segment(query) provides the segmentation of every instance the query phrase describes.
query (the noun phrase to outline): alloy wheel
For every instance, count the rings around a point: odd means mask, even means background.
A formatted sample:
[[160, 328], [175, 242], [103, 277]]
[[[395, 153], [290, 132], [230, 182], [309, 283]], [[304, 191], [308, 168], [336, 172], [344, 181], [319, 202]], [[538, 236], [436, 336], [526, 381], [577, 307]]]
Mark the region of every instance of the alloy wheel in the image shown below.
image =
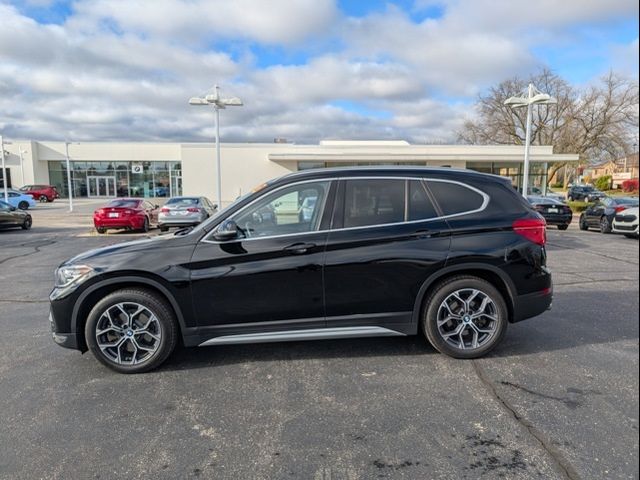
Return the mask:
[[149, 361], [159, 348], [162, 336], [162, 329], [158, 318], [149, 308], [134, 302], [122, 302], [109, 307], [101, 314], [96, 325], [95, 336], [97, 345], [105, 357], [119, 365], [138, 365]]
[[452, 347], [462, 350], [474, 350], [480, 348], [489, 342], [495, 335], [498, 330], [498, 310], [493, 300], [485, 293], [479, 290], [469, 288], [455, 291], [446, 297], [439, 307], [437, 314], [437, 325], [438, 331], [443, 340]]

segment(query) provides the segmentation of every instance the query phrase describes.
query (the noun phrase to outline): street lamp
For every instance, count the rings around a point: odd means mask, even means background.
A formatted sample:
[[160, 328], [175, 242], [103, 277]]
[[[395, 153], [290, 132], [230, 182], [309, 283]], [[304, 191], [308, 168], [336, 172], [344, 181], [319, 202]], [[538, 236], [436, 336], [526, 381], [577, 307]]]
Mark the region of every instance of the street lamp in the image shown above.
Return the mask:
[[19, 146], [19, 153], [21, 170], [22, 184], [25, 185], [24, 163], [24, 160], [23, 155], [28, 153], [28, 151], [27, 150], [23, 150], [21, 146]]
[[532, 117], [532, 106], [535, 104], [556, 104], [557, 100], [549, 95], [540, 92], [531, 82], [528, 87], [528, 93], [526, 97], [511, 97], [506, 100], [504, 104], [513, 108], [527, 107], [527, 116], [526, 125], [525, 144], [524, 165], [522, 194], [526, 197], [528, 193], [529, 159], [530, 136]]
[[[7, 173], [6, 169], [5, 160], [5, 152], [4, 147], [5, 143], [2, 135], [0, 135], [0, 152], [2, 163], [1, 161], [2, 168], [4, 197], [4, 201], [8, 204], [7, 176], [6, 173]], [[6, 142], [6, 144], [11, 144], [11, 142]]]
[[216, 155], [217, 183], [217, 191], [218, 209], [222, 209], [222, 200], [221, 187], [222, 189], [221, 174], [220, 138], [219, 129], [219, 110], [224, 109], [228, 106], [242, 106], [243, 102], [238, 97], [226, 98], [221, 98], [219, 92], [219, 86], [215, 85], [214, 89], [216, 93], [207, 95], [204, 97], [193, 97], [189, 100], [189, 104], [193, 106], [202, 106], [213, 105], [215, 112], [215, 133]]
[[69, 212], [73, 212], [73, 200], [72, 183], [70, 163], [69, 150], [68, 148], [70, 144], [80, 144], [77, 142], [70, 142], [65, 140], [65, 154], [68, 185], [69, 205]]

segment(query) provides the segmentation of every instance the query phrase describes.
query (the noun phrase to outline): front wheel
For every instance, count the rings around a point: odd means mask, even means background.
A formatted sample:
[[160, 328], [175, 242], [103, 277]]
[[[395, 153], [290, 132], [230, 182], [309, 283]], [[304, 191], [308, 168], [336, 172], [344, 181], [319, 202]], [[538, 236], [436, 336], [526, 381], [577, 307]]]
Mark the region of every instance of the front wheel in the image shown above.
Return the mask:
[[600, 221], [600, 232], [604, 234], [606, 234], [611, 233], [612, 229], [611, 224], [607, 218], [606, 216], [603, 216]]
[[39, 197], [39, 201], [42, 203], [44, 203], [48, 202], [48, 200], [46, 196], [42, 195]]
[[141, 373], [154, 369], [164, 362], [173, 351], [177, 343], [178, 329], [173, 311], [166, 301], [154, 293], [141, 289], [122, 289], [109, 294], [95, 305], [89, 314], [85, 328], [85, 339], [94, 356], [103, 364], [119, 373]]
[[141, 229], [142, 232], [146, 233], [148, 232], [150, 228], [149, 219], [146, 217], [145, 217], [143, 225]]
[[639, 239], [640, 237], [638, 234], [634, 234], [626, 233], [623, 235], [627, 238], [634, 239]]
[[507, 309], [503, 296], [491, 283], [477, 277], [463, 275], [450, 278], [437, 285], [427, 300], [422, 323], [423, 330], [430, 343], [440, 352], [452, 357], [467, 359], [481, 357], [493, 349], [502, 339], [506, 331], [508, 319]]
[[579, 226], [580, 230], [587, 231], [588, 229], [589, 228], [585, 218], [584, 214], [580, 216], [579, 222]]
[[29, 215], [27, 215], [22, 224], [21, 227], [24, 230], [28, 230], [31, 228], [32, 224], [32, 217]]

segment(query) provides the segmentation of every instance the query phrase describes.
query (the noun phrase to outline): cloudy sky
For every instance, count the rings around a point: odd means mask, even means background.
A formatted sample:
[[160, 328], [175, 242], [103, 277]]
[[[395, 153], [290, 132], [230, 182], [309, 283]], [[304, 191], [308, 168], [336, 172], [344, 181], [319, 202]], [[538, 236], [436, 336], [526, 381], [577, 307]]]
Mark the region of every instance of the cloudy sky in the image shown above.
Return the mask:
[[270, 141], [279, 136], [298, 143], [314, 143], [321, 139], [405, 139], [416, 143], [451, 142], [465, 117], [473, 115], [473, 99], [489, 86], [510, 76], [527, 74], [548, 66], [575, 84], [588, 84], [610, 70], [638, 78], [638, 0], [405, 0], [401, 1], [353, 0], [153, 0], [0, 1], [0, 133], [12, 139], [64, 140], [207, 141], [213, 137], [213, 113], [209, 107], [189, 107], [187, 101], [190, 96], [206, 94], [215, 83], [220, 84], [224, 95], [241, 97], [245, 107], [228, 109], [221, 114], [223, 141]]

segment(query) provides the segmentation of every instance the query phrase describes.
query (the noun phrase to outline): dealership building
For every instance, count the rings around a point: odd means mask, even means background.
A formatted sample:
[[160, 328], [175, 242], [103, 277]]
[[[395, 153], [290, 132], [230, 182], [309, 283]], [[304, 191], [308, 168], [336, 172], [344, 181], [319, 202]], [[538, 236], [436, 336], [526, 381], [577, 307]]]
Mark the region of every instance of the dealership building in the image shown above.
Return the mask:
[[[9, 187], [18, 188], [27, 185], [51, 184], [56, 186], [62, 197], [68, 196], [66, 152], [68, 152], [74, 198], [104, 198], [129, 196], [133, 197], [158, 198], [182, 195], [204, 195], [213, 200], [217, 199], [216, 184], [216, 151], [213, 143], [188, 143], [90, 142], [72, 143], [11, 140], [5, 144], [6, 173], [0, 169], [0, 186], [4, 177]], [[222, 201], [226, 204], [265, 181], [296, 171], [314, 168], [349, 166], [400, 165], [463, 168], [509, 177], [514, 185], [522, 185], [523, 147], [500, 145], [417, 145], [402, 141], [341, 141], [327, 140], [313, 145], [301, 145], [289, 143], [222, 143], [221, 150]], [[529, 184], [543, 188], [546, 183], [546, 172], [550, 163], [557, 162], [577, 161], [579, 156], [572, 154], [554, 154], [552, 146], [532, 146], [530, 152], [531, 167]]]

